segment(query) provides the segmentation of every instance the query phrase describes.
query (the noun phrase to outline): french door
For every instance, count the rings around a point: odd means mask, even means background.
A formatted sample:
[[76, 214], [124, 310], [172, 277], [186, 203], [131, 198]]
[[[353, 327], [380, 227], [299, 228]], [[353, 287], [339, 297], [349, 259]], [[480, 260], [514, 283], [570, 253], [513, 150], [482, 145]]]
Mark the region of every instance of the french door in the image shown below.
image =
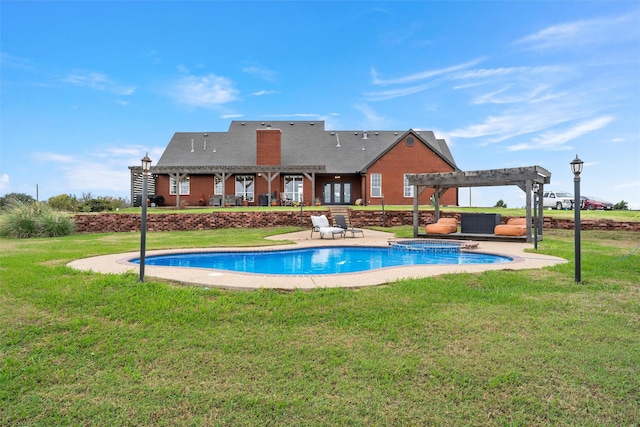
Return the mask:
[[323, 204], [327, 205], [336, 204], [338, 205], [343, 204], [351, 204], [351, 183], [345, 182], [332, 182], [330, 183], [324, 183], [323, 188]]

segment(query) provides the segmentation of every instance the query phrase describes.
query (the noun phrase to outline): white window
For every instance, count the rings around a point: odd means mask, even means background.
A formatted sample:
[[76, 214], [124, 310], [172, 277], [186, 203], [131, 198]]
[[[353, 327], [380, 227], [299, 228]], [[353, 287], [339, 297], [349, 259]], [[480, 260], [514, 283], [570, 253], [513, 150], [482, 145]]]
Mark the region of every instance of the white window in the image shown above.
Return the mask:
[[[180, 195], [190, 195], [190, 180], [188, 176], [184, 176], [180, 178], [179, 192]], [[170, 180], [170, 195], [177, 195], [176, 182], [175, 177], [171, 175]]]
[[303, 192], [303, 176], [284, 176], [284, 191], [286, 199], [295, 201], [302, 202]]
[[254, 199], [254, 176], [250, 175], [237, 175], [236, 178], [236, 197], [241, 197], [245, 200], [252, 202]]
[[221, 178], [217, 177], [215, 177], [214, 180], [214, 195], [222, 195], [223, 193], [223, 182]]
[[376, 173], [374, 173], [370, 175], [370, 196], [373, 197], [382, 197], [382, 174]]
[[404, 197], [408, 198], [412, 198], [414, 195], [414, 186], [408, 184], [408, 175], [404, 173]]

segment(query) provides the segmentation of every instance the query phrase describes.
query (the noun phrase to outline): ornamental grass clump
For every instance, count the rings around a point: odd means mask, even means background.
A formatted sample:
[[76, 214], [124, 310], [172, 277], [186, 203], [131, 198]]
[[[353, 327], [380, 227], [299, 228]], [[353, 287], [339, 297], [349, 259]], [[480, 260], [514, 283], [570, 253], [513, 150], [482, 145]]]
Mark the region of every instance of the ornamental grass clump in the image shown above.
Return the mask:
[[62, 213], [54, 211], [47, 205], [43, 203], [28, 203], [16, 201], [12, 203], [8, 209], [0, 225], [0, 235], [15, 238], [46, 237], [56, 237], [70, 235], [75, 231], [75, 224], [73, 219]]

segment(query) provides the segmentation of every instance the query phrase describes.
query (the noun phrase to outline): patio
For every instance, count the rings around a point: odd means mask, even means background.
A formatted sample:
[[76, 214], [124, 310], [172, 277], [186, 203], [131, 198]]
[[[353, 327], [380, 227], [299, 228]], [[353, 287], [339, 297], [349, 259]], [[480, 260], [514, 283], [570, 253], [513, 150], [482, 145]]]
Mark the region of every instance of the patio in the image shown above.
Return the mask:
[[[169, 267], [146, 266], [146, 276], [179, 283], [211, 288], [242, 290], [272, 289], [285, 290], [344, 287], [353, 288], [386, 284], [405, 279], [460, 273], [476, 273], [489, 270], [543, 268], [568, 261], [564, 259], [541, 254], [524, 252], [534, 246], [527, 243], [509, 243], [492, 241], [480, 243], [475, 251], [506, 256], [513, 258], [513, 262], [498, 264], [432, 265], [386, 268], [357, 273], [304, 276], [247, 274], [221, 270]], [[395, 239], [394, 234], [366, 229], [363, 238], [353, 239], [349, 238], [329, 239], [311, 238], [307, 229], [301, 231], [282, 235], [272, 236], [268, 240], [281, 241], [291, 241], [291, 244], [243, 248], [206, 248], [171, 250], [147, 251], [147, 256], [179, 252], [228, 251], [228, 250], [247, 251], [310, 247], [315, 246], [389, 246], [389, 241]], [[67, 265], [73, 268], [107, 274], [137, 273], [139, 266], [128, 261], [139, 256], [139, 252], [129, 252], [76, 260]]]

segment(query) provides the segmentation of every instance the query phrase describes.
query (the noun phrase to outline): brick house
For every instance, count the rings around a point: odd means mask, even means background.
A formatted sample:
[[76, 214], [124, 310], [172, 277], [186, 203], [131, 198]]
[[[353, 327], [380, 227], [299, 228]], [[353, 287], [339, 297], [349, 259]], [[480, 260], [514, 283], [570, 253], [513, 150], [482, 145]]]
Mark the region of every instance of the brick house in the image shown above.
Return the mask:
[[[149, 188], [150, 200], [161, 205], [222, 205], [226, 203], [255, 205], [303, 203], [307, 205], [319, 202], [324, 205], [350, 205], [358, 202], [370, 205], [413, 205], [413, 187], [408, 184], [406, 174], [459, 171], [445, 140], [436, 139], [432, 131], [371, 131], [325, 130], [324, 121], [232, 121], [228, 132], [176, 132], [161, 157], [151, 169]], [[139, 206], [142, 184], [141, 166], [131, 166], [131, 199]], [[453, 188], [446, 191], [440, 198], [441, 204], [458, 205], [457, 189]], [[429, 204], [434, 190], [426, 189], [419, 197], [419, 204]]]

